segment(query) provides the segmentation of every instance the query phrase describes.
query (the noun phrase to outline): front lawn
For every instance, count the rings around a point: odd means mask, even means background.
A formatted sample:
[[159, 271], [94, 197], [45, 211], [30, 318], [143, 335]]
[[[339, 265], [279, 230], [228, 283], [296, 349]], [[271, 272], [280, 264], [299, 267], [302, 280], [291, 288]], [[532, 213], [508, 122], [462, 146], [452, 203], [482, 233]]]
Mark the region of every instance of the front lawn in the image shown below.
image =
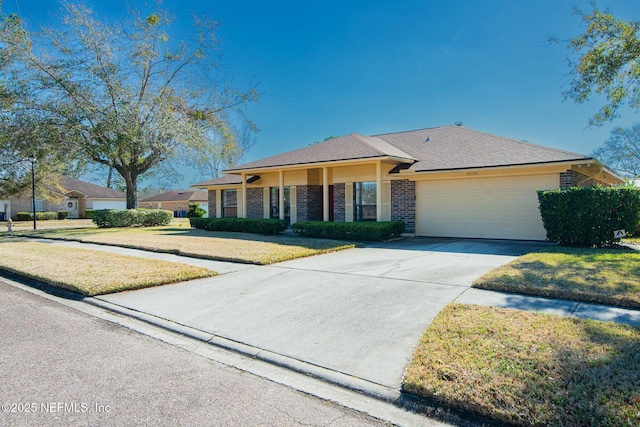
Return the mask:
[[243, 233], [213, 232], [182, 227], [167, 226], [165, 227], [135, 228], [117, 228], [101, 229], [93, 228], [71, 229], [56, 229], [20, 232], [23, 235], [113, 245], [182, 255], [208, 259], [258, 264], [268, 264], [355, 247], [353, 244], [332, 240], [317, 239], [283, 235], [267, 236]]
[[202, 268], [177, 263], [133, 257], [89, 250], [66, 248], [58, 245], [26, 241], [14, 238], [0, 238], [0, 269], [4, 270], [89, 296], [172, 283], [213, 276], [215, 272]]
[[451, 304], [440, 313], [423, 336], [406, 371], [404, 391], [435, 399], [460, 409], [518, 425], [589, 426], [640, 426], [640, 329], [613, 323], [562, 317], [538, 313], [480, 306]]
[[506, 265], [493, 270], [475, 281], [473, 286], [478, 288], [597, 303], [634, 308], [640, 308], [640, 252], [622, 249], [605, 249], [554, 247], [525, 255]]

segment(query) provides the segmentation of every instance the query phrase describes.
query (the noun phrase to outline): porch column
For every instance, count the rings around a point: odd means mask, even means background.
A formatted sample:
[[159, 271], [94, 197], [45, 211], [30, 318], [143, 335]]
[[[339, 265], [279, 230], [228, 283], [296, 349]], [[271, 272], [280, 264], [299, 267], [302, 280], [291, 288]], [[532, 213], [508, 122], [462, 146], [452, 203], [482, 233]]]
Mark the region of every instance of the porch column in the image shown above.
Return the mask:
[[281, 171], [279, 171], [279, 219], [284, 220], [285, 218], [284, 194], [284, 173], [281, 169]]
[[247, 178], [245, 174], [242, 174], [242, 199], [241, 214], [237, 216], [241, 218], [247, 218], [246, 214], [247, 210], [246, 208], [247, 204]]
[[383, 211], [382, 184], [382, 172], [381, 163], [379, 160], [376, 164], [376, 221], [382, 221]]
[[328, 168], [324, 166], [322, 170], [323, 174], [323, 221], [329, 221], [330, 216], [329, 209], [329, 189]]

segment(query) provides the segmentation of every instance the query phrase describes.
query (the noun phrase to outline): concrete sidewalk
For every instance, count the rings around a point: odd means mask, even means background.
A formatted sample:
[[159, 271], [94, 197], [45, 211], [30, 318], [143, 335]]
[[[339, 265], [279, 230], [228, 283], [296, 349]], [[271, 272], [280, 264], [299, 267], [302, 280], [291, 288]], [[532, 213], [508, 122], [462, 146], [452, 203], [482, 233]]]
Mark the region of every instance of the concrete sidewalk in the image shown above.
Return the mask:
[[554, 299], [478, 289], [470, 288], [461, 294], [454, 302], [464, 304], [473, 304], [539, 312], [557, 315], [614, 322], [633, 326], [640, 327], [640, 310], [627, 309], [611, 306], [558, 299]]

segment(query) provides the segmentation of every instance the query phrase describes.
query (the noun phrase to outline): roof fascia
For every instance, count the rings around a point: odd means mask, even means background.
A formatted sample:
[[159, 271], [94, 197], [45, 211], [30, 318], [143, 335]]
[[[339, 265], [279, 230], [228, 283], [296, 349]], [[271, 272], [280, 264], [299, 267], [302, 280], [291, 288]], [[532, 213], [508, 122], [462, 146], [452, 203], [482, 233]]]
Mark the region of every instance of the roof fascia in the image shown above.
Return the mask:
[[280, 171], [308, 169], [327, 167], [343, 166], [356, 163], [357, 164], [375, 163], [381, 161], [388, 161], [400, 163], [414, 163], [416, 159], [408, 158], [404, 158], [392, 156], [380, 156], [376, 157], [372, 157], [322, 162], [306, 163], [265, 167], [261, 168], [225, 170], [221, 172], [232, 175], [257, 174], [274, 171]]
[[86, 198], [90, 198], [90, 196], [88, 194], [78, 190], [69, 190], [63, 194], [66, 195], [64, 196], [71, 197], [69, 196], [71, 193], [75, 193], [81, 195]]
[[[463, 168], [453, 168], [433, 170], [418, 171], [410, 170], [410, 169], [399, 171], [397, 175], [403, 175], [443, 173], [486, 170], [490, 169], [494, 170], [503, 169], [511, 169], [527, 167], [544, 166], [563, 166], [570, 167], [576, 165], [582, 165], [593, 164], [602, 165], [599, 161], [593, 158], [587, 158], [585, 159], [580, 159], [565, 161], [553, 162], [544, 162], [520, 164], [508, 165], [487, 166]], [[616, 175], [612, 173], [612, 175], [618, 176]]]

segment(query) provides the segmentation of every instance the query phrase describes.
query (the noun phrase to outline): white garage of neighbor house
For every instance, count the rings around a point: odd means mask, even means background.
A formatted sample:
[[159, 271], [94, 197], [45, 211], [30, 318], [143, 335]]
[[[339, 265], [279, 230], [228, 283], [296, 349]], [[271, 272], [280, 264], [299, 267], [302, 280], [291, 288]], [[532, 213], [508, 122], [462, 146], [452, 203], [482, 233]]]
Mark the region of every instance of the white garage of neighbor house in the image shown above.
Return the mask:
[[597, 160], [587, 156], [477, 131], [457, 125], [370, 136], [352, 134], [228, 169], [223, 177], [193, 185], [209, 191], [210, 217], [281, 218], [291, 223], [307, 220], [340, 221], [376, 221], [401, 220], [405, 222], [406, 232], [420, 236], [544, 240], [546, 235], [540, 215], [536, 190], [567, 188], [572, 186], [615, 185], [625, 181]]

